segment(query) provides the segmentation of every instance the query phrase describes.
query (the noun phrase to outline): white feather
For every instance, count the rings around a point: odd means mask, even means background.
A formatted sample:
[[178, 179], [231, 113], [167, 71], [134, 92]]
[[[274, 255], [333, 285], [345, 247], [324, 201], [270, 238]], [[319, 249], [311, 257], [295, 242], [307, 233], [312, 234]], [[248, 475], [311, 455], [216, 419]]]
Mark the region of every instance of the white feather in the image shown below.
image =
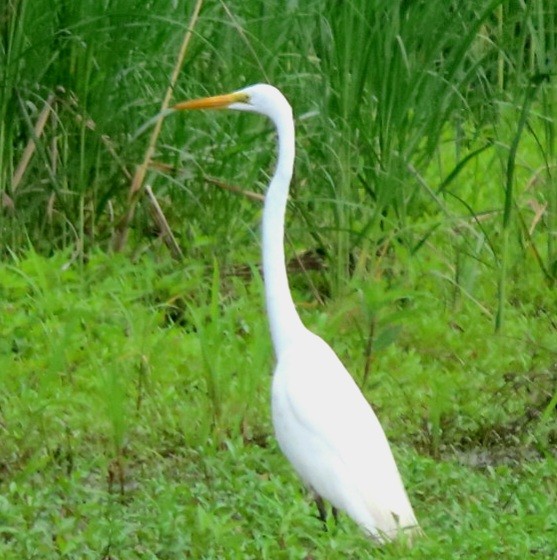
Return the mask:
[[273, 378], [272, 399], [273, 422], [278, 443], [300, 477], [318, 495], [328, 500], [336, 507], [347, 512], [365, 531], [380, 542], [394, 538], [400, 528], [415, 528], [417, 524], [386, 437], [374, 412], [349, 374], [332, 349], [322, 339], [307, 330], [289, 349], [280, 355]]

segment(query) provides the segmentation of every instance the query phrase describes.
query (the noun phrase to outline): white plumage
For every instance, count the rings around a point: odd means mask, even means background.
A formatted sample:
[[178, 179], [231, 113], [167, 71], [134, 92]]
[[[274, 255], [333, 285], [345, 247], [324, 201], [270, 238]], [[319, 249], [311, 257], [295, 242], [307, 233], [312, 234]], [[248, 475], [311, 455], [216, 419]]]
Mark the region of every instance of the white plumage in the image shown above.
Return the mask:
[[376, 416], [354, 381], [329, 345], [309, 331], [301, 332], [297, 342], [279, 356], [273, 380], [272, 400], [273, 422], [280, 447], [304, 482], [318, 495], [328, 500], [337, 508], [345, 511], [372, 536], [380, 542], [394, 538], [401, 527], [415, 528], [417, 524], [386, 437]]
[[410, 538], [420, 531], [385, 434], [375, 414], [352, 378], [329, 345], [303, 325], [297, 312], [289, 289], [284, 256], [284, 219], [295, 154], [295, 134], [291, 107], [280, 91], [270, 85], [258, 84], [230, 94], [180, 103], [175, 106], [176, 110], [226, 107], [232, 109], [259, 113], [270, 118], [276, 126], [278, 138], [278, 158], [275, 172], [266, 194], [263, 218], [263, 265], [267, 310], [277, 362], [272, 385], [272, 415], [277, 440], [281, 449], [305, 484], [318, 496], [327, 500], [335, 507], [344, 511], [378, 542], [390, 541], [404, 531]]

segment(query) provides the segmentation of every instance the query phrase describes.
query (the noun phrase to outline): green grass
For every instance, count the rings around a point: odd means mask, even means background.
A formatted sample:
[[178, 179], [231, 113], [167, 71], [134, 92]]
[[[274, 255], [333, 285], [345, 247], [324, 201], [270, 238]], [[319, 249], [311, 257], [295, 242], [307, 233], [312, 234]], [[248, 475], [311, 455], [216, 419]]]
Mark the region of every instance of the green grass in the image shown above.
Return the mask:
[[[462, 197], [459, 174], [475, 165], [477, 150], [492, 145], [497, 153], [496, 166], [505, 169], [496, 196], [490, 196], [491, 211], [515, 204], [523, 210], [520, 184], [512, 172], [522, 155], [522, 142], [539, 165], [535, 199], [548, 207], [531, 239], [552, 282], [555, 257], [553, 238], [555, 199], [551, 186], [555, 162], [555, 86], [551, 78], [556, 18], [548, 0], [519, 5], [504, 1], [473, 1], [464, 10], [457, 2], [349, 1], [314, 0], [285, 8], [254, 1], [240, 4], [206, 3], [202, 8], [174, 96], [178, 98], [230, 90], [260, 80], [278, 84], [292, 102], [298, 121], [299, 158], [293, 196], [292, 227], [298, 228], [297, 242], [324, 249], [329, 265], [327, 282], [334, 293], [341, 294], [355, 262], [359, 273], [374, 266], [374, 254], [386, 235], [418, 248], [427, 232], [413, 230], [416, 217], [458, 218], [451, 211], [452, 196], [462, 199], [466, 214], [479, 215], [475, 192]], [[148, 138], [132, 135], [159, 110], [193, 7], [190, 2], [158, 3], [151, 8], [116, 0], [97, 6], [58, 0], [46, 11], [40, 3], [18, 0], [9, 4], [2, 19], [0, 125], [0, 188], [9, 211], [0, 215], [2, 245], [17, 251], [31, 240], [36, 249], [47, 254], [51, 249], [107, 247], [128, 206], [129, 176], [142, 160]], [[247, 188], [264, 181], [260, 172], [269, 168], [274, 152], [265, 144], [270, 126], [258, 118], [218, 115], [167, 118], [156, 150], [157, 161], [175, 168], [173, 173], [154, 170], [147, 177], [185, 253], [189, 236], [209, 236], [220, 261], [226, 258], [220, 247], [254, 218], [254, 207], [198, 185], [208, 175]], [[143, 247], [154, 221], [144, 198], [131, 225], [130, 248]], [[12, 180], [28, 141], [35, 140], [36, 148], [17, 186]], [[539, 83], [521, 131], [515, 130], [530, 84]], [[42, 133], [33, 132], [42, 108], [53, 95], [52, 112]], [[519, 229], [520, 222], [515, 212], [511, 220], [499, 221], [495, 231]], [[502, 280], [509, 255], [498, 246]], [[484, 180], [481, 172], [475, 171], [476, 192]], [[453, 167], [445, 157], [449, 148], [455, 155]], [[511, 149], [513, 138], [520, 140], [517, 150]]]
[[[358, 287], [338, 305], [303, 310], [305, 321], [334, 345], [371, 399], [391, 440], [418, 515], [428, 536], [409, 552], [394, 545], [378, 550], [346, 516], [324, 533], [309, 499], [273, 440], [269, 409], [271, 351], [263, 312], [260, 278], [245, 282], [214, 269], [212, 283], [202, 283], [208, 272], [194, 263], [180, 270], [165, 258], [157, 264], [150, 255], [132, 264], [126, 257], [95, 254], [85, 264], [69, 264], [69, 253], [47, 259], [30, 252], [25, 258], [2, 265], [0, 425], [3, 433], [0, 466], [0, 551], [3, 558], [173, 558], [177, 557], [208, 558], [434, 558], [549, 557], [557, 544], [554, 475], [556, 463], [555, 385], [557, 381], [554, 311], [546, 306], [549, 292], [541, 283], [527, 304], [510, 307], [507, 334], [493, 334], [492, 322], [475, 303], [463, 301], [456, 316], [442, 302], [452, 297], [449, 283], [444, 294], [436, 277], [413, 270], [421, 279], [424, 289], [412, 292], [402, 279], [391, 302], [376, 306], [381, 294], [367, 294], [368, 315], [361, 304], [367, 285]], [[363, 381], [369, 312], [377, 319], [371, 372]], [[375, 291], [385, 288], [385, 280], [377, 280]]]
[[[203, 2], [173, 99], [219, 93], [264, 80], [280, 87], [291, 101], [297, 120], [297, 159], [286, 228], [293, 292], [306, 323], [333, 345], [373, 404], [391, 440], [420, 522], [428, 535], [410, 552], [393, 545], [378, 550], [346, 517], [324, 533], [310, 501], [274, 443], [268, 408], [272, 353], [263, 306], [259, 248], [260, 203], [225, 191], [211, 179], [261, 193], [275, 157], [271, 126], [259, 116], [217, 113], [181, 114], [165, 119], [147, 179], [184, 256], [172, 261], [146, 196], [140, 196], [123, 253], [110, 253], [115, 233], [128, 211], [131, 176], [144, 157], [149, 135], [135, 133], [158, 112], [193, 12], [193, 2], [84, 2], [11, 0], [0, 13], [0, 558], [15, 558], [549, 558], [557, 548], [555, 503], [557, 371], [555, 304], [557, 196], [555, 186], [557, 89], [555, 83], [556, 14], [552, 0], [472, 2], [371, 0], [286, 2]], [[317, 266], [302, 272], [295, 255], [317, 255]]]

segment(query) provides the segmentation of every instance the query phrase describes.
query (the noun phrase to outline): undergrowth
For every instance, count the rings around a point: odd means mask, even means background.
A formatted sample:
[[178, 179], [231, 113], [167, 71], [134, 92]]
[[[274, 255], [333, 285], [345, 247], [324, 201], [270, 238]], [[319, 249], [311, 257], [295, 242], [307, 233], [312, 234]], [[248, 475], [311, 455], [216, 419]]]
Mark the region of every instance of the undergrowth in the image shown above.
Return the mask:
[[[125, 256], [93, 254], [87, 262], [72, 264], [69, 252], [47, 259], [32, 252], [0, 267], [2, 293], [0, 422], [3, 442], [0, 457], [0, 549], [4, 558], [47, 558], [62, 557], [169, 558], [179, 554], [198, 558], [275, 557], [373, 557], [379, 553], [347, 517], [324, 532], [291, 469], [276, 447], [270, 425], [269, 396], [272, 355], [262, 305], [261, 281], [257, 273], [249, 282], [214, 267], [212, 283], [202, 283], [209, 272], [195, 264], [178, 269], [171, 260], [145, 255], [132, 264]], [[457, 315], [450, 311], [451, 289], [441, 294], [436, 277], [413, 271], [421, 277], [422, 290], [411, 292], [405, 277], [355, 286], [349, 297], [319, 307], [300, 305], [305, 323], [332, 343], [374, 406], [391, 441], [414, 505], [428, 536], [409, 553], [391, 546], [380, 553], [384, 558], [485, 557], [499, 553], [511, 558], [550, 553], [555, 545], [554, 484], [556, 431], [555, 416], [556, 358], [554, 313], [547, 305], [547, 290], [541, 282], [529, 306], [512, 305], [506, 334], [493, 334], [492, 322], [474, 302], [462, 301]], [[397, 295], [386, 304], [378, 291], [395, 282]]]

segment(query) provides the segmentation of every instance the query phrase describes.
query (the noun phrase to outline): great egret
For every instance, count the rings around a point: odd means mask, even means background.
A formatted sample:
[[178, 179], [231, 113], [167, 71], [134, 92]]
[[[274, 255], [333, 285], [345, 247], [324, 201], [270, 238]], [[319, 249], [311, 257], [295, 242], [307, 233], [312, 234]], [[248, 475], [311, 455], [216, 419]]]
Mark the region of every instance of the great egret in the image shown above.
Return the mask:
[[274, 122], [278, 137], [278, 159], [275, 172], [266, 193], [262, 223], [263, 269], [267, 312], [277, 362], [272, 384], [272, 418], [279, 446], [305, 484], [315, 493], [320, 513], [324, 513], [322, 499], [328, 500], [333, 507], [347, 512], [372, 538], [381, 543], [392, 540], [403, 531], [410, 538], [420, 531], [386, 436], [375, 414], [352, 378], [330, 346], [304, 326], [297, 312], [289, 289], [284, 252], [284, 219], [295, 154], [295, 132], [291, 106], [279, 90], [267, 84], [257, 84], [229, 94], [182, 102], [175, 105], [174, 110], [209, 109], [225, 108], [262, 114]]

